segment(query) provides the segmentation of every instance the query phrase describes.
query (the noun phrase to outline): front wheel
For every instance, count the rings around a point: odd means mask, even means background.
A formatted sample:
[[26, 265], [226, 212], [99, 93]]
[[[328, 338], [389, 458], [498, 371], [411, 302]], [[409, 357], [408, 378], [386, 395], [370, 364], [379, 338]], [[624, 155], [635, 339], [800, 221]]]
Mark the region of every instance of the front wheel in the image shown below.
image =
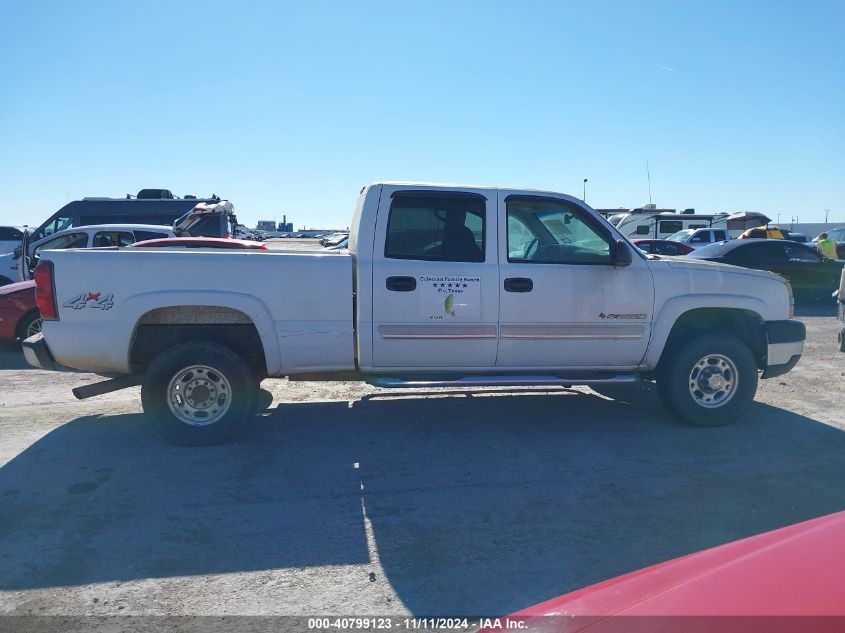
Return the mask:
[[255, 416], [258, 382], [248, 364], [230, 349], [217, 344], [189, 342], [174, 347], [158, 356], [149, 367], [142, 384], [141, 397], [144, 410], [160, 433], [173, 443], [196, 446], [219, 444], [230, 439], [242, 430]]
[[722, 426], [734, 422], [750, 405], [755, 395], [758, 381], [758, 370], [755, 358], [746, 344], [734, 336], [723, 334], [707, 334], [683, 344], [674, 346], [663, 353], [669, 354], [658, 374], [658, 393], [665, 407], [686, 423], [695, 426]]

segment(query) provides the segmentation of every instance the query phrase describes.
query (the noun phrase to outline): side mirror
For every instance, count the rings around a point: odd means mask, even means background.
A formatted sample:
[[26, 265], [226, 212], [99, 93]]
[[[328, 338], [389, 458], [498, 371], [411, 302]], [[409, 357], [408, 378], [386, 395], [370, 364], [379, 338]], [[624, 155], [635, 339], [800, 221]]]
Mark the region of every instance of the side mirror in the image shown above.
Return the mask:
[[13, 254], [13, 259], [15, 260], [20, 259], [22, 251], [22, 250], [21, 246], [18, 246], [14, 249]]
[[630, 249], [624, 240], [617, 240], [615, 244], [615, 250], [613, 258], [613, 266], [624, 267], [630, 265], [632, 262], [632, 254]]

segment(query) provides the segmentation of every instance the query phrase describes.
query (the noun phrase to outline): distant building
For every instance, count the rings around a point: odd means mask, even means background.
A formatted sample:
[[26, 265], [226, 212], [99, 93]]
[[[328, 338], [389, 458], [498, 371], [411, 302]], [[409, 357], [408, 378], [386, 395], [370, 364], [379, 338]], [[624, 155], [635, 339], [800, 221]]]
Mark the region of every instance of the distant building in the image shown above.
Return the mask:
[[272, 219], [268, 221], [258, 221], [256, 229], [262, 231], [276, 231], [276, 223]]

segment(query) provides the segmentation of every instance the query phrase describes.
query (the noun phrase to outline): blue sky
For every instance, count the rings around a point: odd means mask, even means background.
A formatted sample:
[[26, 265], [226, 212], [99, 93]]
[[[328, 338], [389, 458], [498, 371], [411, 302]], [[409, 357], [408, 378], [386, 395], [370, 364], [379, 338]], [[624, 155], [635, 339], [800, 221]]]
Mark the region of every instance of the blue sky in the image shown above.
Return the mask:
[[579, 194], [587, 177], [587, 202], [596, 207], [634, 206], [648, 201], [645, 161], [651, 165], [653, 201], [661, 206], [712, 211], [759, 210], [807, 221], [845, 218], [845, 2], [678, 2], [456, 2], [104, 1], [0, 0], [0, 60], [0, 187], [3, 197], [0, 224], [39, 223], [68, 200], [88, 195], [122, 195], [146, 187], [166, 187], [178, 194], [218, 194], [232, 199], [242, 220], [277, 219], [285, 211], [297, 226], [347, 226], [360, 186], [373, 180], [398, 179], [530, 186]]

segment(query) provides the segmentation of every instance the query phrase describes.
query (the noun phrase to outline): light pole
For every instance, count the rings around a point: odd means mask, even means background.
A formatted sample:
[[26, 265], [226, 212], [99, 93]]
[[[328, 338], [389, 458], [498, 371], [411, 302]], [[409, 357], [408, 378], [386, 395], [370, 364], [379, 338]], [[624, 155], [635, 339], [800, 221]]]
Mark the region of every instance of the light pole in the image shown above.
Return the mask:
[[586, 198], [586, 184], [588, 180], [589, 179], [585, 178], [583, 180], [583, 189], [582, 202], [585, 202]]

